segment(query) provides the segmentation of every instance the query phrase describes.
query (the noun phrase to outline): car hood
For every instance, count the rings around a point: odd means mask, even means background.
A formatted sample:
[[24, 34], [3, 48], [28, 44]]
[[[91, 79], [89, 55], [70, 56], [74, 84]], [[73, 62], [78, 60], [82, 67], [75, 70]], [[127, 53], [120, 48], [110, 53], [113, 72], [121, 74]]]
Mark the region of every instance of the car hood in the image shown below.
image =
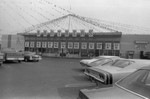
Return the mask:
[[121, 73], [127, 73], [130, 72], [128, 73], [133, 72], [138, 69], [132, 68], [133, 69], [129, 68], [131, 69], [126, 69], [113, 66], [96, 66], [98, 67], [89, 68], [91, 69], [98, 72], [101, 70], [108, 72], [112, 74]]
[[90, 63], [91, 62], [98, 60], [96, 59], [83, 59], [85, 60], [81, 60], [80, 62], [86, 64]]
[[99, 98], [104, 99], [144, 99], [140, 96], [136, 95], [132, 93], [122, 89], [116, 86], [112, 87], [105, 88], [95, 89], [89, 89], [91, 90], [86, 89], [80, 90], [80, 93], [79, 94], [81, 99], [85, 99], [85, 97], [88, 99], [101, 99]]

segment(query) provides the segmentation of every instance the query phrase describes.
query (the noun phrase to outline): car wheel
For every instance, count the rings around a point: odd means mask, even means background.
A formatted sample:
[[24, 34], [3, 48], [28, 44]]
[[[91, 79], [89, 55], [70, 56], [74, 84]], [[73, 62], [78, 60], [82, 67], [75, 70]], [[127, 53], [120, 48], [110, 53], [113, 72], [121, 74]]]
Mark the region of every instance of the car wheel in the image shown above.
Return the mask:
[[21, 63], [21, 60], [18, 60], [19, 63]]
[[29, 59], [25, 58], [25, 62], [29, 61], [27, 60]]

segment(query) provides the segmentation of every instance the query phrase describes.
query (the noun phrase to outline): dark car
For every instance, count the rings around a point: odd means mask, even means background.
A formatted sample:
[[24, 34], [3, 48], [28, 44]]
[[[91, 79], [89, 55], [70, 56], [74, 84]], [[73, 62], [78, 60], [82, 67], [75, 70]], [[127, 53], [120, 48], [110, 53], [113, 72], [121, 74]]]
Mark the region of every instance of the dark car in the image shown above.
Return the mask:
[[146, 67], [144, 67], [140, 69], [139, 69], [126, 77], [122, 79], [121, 79], [114, 84], [113, 87], [109, 87], [96, 89], [84, 89], [80, 90], [78, 99], [150, 99], [150, 66]]

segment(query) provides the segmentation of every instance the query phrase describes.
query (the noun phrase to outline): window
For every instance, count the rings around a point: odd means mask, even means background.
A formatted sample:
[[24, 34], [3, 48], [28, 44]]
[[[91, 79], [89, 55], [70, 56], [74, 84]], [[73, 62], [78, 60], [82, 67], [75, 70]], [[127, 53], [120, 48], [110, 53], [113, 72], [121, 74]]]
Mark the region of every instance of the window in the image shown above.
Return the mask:
[[68, 49], [72, 49], [73, 47], [73, 43], [72, 42], [68, 42]]
[[39, 47], [37, 48], [41, 47], [41, 42], [37, 42], [36, 45], [36, 47]]
[[25, 47], [29, 47], [29, 42], [25, 42]]
[[46, 48], [47, 46], [47, 42], [42, 42], [42, 48]]
[[53, 46], [53, 42], [48, 42], [48, 48], [52, 48]]
[[146, 85], [150, 86], [150, 71], [145, 82]]
[[[122, 88], [124, 88], [124, 89], [128, 89], [128, 90], [138, 94], [145, 97], [149, 97], [150, 96], [149, 93], [150, 92], [150, 86], [148, 84], [145, 84], [148, 83], [149, 81], [146, 81], [146, 80], [149, 80], [149, 70], [140, 69], [140, 70], [138, 70], [135, 72], [126, 77], [123, 79], [120, 80], [119, 82], [116, 83], [117, 85], [119, 85], [118, 87], [120, 87], [121, 86]], [[146, 81], [146, 83], [144, 81]]]
[[81, 49], [87, 49], [87, 43], [81, 43]]
[[105, 49], [110, 50], [111, 50], [111, 43], [105, 43]]
[[118, 43], [114, 43], [114, 50], [120, 50], [120, 44]]
[[61, 42], [61, 48], [66, 48], [66, 42]]
[[58, 48], [58, 42], [54, 42], [54, 48]]
[[34, 42], [30, 42], [30, 47], [34, 47]]
[[89, 43], [89, 49], [94, 49], [94, 43]]
[[74, 44], [74, 49], [79, 49], [79, 44], [80, 43], [76, 42]]
[[118, 60], [111, 65], [113, 66], [123, 68], [135, 62], [131, 62], [126, 60]]
[[102, 49], [102, 43], [97, 43], [97, 49]]

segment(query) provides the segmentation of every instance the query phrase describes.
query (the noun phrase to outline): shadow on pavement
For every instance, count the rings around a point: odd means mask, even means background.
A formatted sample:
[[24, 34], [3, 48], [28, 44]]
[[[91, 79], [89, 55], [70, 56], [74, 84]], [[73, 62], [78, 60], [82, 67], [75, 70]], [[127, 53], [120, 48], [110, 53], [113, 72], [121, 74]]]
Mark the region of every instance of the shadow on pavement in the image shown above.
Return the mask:
[[[85, 84], [87, 83], [84, 84], [84, 83], [80, 85], [77, 84], [68, 86], [62, 88], [58, 88], [58, 92], [59, 96], [63, 99], [77, 99], [79, 92], [81, 89], [85, 89], [94, 88], [95, 87], [94, 83], [93, 85], [91, 84], [90, 86], [90, 83]], [[88, 84], [89, 84], [89, 85], [88, 86]]]
[[87, 77], [83, 74], [82, 76], [77, 76], [79, 75], [73, 76], [72, 76], [75, 80], [85, 82], [89, 82], [91, 81], [87, 78], [89, 77]]
[[72, 70], [76, 72], [82, 72], [83, 74], [84, 70], [83, 68], [73, 68]]

